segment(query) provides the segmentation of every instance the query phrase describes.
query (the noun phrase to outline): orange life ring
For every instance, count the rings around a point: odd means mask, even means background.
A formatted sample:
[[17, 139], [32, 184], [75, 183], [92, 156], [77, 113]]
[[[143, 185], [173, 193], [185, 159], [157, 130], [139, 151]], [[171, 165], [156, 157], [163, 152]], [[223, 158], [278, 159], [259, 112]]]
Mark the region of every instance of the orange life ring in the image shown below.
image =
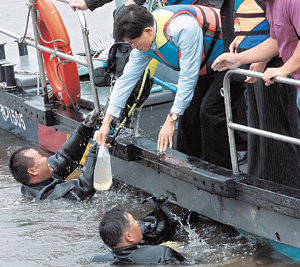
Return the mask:
[[[51, 54], [43, 51], [42, 53], [44, 61], [44, 65], [47, 76], [53, 91], [59, 101], [68, 107], [73, 106], [78, 106], [80, 99], [80, 81], [77, 66], [75, 62], [71, 62], [62, 58], [56, 57], [51, 58]], [[35, 7], [37, 11], [37, 17], [40, 34], [40, 44], [72, 56], [69, 37], [60, 14], [54, 4], [49, 0], [37, 0]]]

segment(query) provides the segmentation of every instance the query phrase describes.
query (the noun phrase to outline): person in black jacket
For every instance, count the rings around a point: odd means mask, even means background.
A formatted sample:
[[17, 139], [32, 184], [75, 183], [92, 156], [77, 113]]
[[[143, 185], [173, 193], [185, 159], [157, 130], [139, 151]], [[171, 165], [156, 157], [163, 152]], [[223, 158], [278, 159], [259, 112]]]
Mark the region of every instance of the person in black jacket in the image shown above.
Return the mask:
[[[99, 225], [99, 232], [103, 241], [112, 251], [114, 258], [114, 264], [145, 264], [149, 265], [154, 264], [177, 264], [182, 263], [186, 260], [183, 256], [174, 250], [164, 245], [149, 245], [149, 243], [156, 244], [156, 242], [149, 242], [150, 240], [146, 241], [143, 237], [142, 226], [145, 222], [139, 222], [133, 218], [131, 214], [121, 209], [113, 208], [113, 209], [105, 213]], [[154, 229], [153, 232], [159, 236], [161, 236], [161, 232], [173, 232], [174, 229], [168, 224], [160, 230]], [[113, 261], [112, 257], [107, 261]]]
[[[89, 9], [90, 11], [94, 11], [95, 9], [104, 5], [108, 3], [114, 1], [112, 0], [70, 0], [69, 3], [70, 7], [75, 11], [77, 7], [78, 8], [82, 10], [86, 10]], [[134, 4], [143, 5], [145, 2], [145, 0], [123, 0], [118, 3], [116, 1], [116, 7], [117, 9], [121, 7], [121, 6], [125, 4], [126, 5], [136, 3]]]
[[49, 158], [44, 157], [36, 150], [29, 147], [24, 147], [14, 152], [11, 156], [9, 162], [9, 167], [12, 174], [15, 179], [22, 184], [21, 192], [24, 196], [40, 200], [48, 199], [51, 200], [63, 198], [77, 200], [82, 200], [93, 196], [95, 192], [93, 185], [93, 178], [96, 159], [97, 144], [94, 142], [91, 147], [84, 165], [82, 173], [78, 179], [74, 179], [66, 182], [65, 179], [79, 164], [90, 138], [92, 138], [95, 131], [95, 127], [99, 118], [99, 113], [91, 114], [86, 117], [85, 121], [79, 125], [77, 130], [64, 144], [60, 150]]

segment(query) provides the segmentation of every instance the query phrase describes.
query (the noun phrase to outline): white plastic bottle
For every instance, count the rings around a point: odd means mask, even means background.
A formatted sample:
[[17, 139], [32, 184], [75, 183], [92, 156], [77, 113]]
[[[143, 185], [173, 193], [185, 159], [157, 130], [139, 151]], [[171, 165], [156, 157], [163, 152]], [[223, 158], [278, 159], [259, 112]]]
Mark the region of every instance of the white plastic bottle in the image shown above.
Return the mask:
[[112, 183], [112, 176], [111, 169], [110, 156], [108, 148], [104, 146], [100, 146], [98, 153], [97, 160], [94, 172], [94, 183], [93, 185], [96, 190], [108, 190], [110, 187]]

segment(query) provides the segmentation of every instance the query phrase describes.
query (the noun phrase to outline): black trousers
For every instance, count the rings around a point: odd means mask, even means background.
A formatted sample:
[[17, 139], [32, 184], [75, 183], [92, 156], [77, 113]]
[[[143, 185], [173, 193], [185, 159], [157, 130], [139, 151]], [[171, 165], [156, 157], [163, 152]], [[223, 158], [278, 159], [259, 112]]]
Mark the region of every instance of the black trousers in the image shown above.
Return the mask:
[[[247, 97], [249, 110], [248, 115], [248, 120], [249, 126], [293, 137], [299, 138], [298, 127], [299, 121], [296, 100], [297, 89], [293, 86], [276, 83], [270, 86], [265, 86], [263, 81], [259, 80], [256, 84], [247, 84]], [[248, 173], [255, 176], [278, 183], [295, 187], [300, 188], [300, 180], [298, 163], [300, 154], [298, 146], [268, 138], [256, 136], [258, 135], [249, 134], [248, 139]], [[267, 67], [280, 67], [282, 63], [281, 59], [276, 59], [268, 63]]]
[[[177, 140], [177, 150], [192, 156], [197, 157], [226, 168], [231, 168], [231, 163], [228, 138], [224, 100], [220, 93], [223, 84], [223, 80], [225, 72], [213, 72], [212, 74], [205, 76], [199, 78], [191, 103], [179, 121]], [[235, 122], [247, 125], [246, 120], [244, 89], [243, 84], [236, 82], [231, 82], [231, 98], [233, 117]], [[247, 134], [237, 132], [236, 135], [237, 150], [247, 150]]]

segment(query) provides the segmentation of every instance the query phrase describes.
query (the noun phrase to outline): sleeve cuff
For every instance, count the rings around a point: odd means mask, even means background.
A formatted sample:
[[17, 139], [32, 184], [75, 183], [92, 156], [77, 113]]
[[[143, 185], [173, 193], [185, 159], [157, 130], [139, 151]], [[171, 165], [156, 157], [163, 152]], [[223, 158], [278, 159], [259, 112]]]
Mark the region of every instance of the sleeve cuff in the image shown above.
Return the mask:
[[181, 108], [175, 107], [173, 106], [170, 111], [174, 113], [179, 114], [181, 117], [183, 115], [185, 110], [183, 109], [179, 109]]
[[122, 109], [118, 107], [111, 105], [109, 105], [107, 109], [106, 114], [112, 115], [113, 116], [117, 118], [119, 118], [120, 114]]

